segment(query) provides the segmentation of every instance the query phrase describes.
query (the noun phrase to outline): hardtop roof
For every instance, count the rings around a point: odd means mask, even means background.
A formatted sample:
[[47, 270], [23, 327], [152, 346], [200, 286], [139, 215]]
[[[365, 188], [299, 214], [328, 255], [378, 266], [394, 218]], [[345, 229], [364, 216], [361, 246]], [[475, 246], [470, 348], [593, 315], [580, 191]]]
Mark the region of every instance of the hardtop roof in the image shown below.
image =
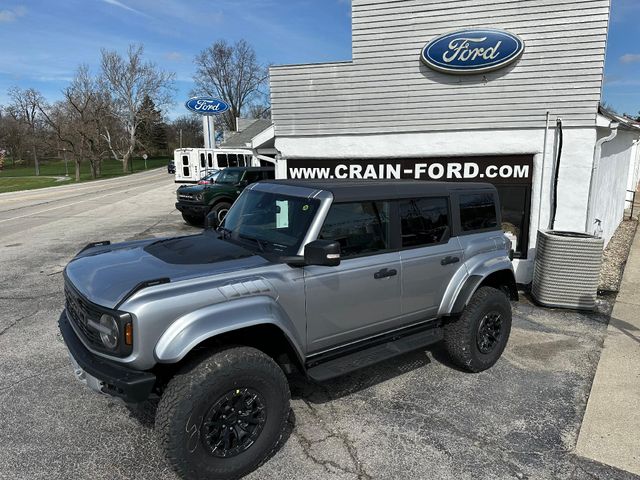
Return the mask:
[[250, 167], [235, 166], [231, 167], [223, 167], [219, 170], [232, 170], [239, 171], [237, 170], [244, 171], [274, 171], [276, 167]]
[[330, 192], [336, 202], [392, 199], [399, 198], [413, 198], [421, 196], [449, 195], [452, 191], [475, 190], [486, 190], [493, 193], [497, 192], [494, 186], [488, 183], [470, 182], [449, 182], [406, 180], [327, 180], [323, 181], [315, 180], [267, 180], [259, 182], [291, 186]]

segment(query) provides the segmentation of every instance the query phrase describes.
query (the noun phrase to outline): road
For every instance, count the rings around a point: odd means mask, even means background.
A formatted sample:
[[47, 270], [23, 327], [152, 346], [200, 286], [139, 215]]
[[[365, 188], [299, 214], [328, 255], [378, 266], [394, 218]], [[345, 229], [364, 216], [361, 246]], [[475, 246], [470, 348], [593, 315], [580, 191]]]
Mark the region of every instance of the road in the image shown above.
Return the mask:
[[[577, 457], [573, 452], [606, 329], [609, 304], [602, 303], [600, 313], [592, 315], [536, 308], [525, 299], [516, 303], [513, 333], [503, 359], [493, 368], [481, 374], [469, 375], [451, 367], [439, 348], [416, 352], [320, 386], [296, 377], [292, 379], [292, 411], [286, 443], [272, 458], [248, 479], [276, 479], [526, 479], [633, 479], [638, 477]], [[153, 430], [136, 419], [119, 401], [94, 394], [73, 378], [65, 348], [58, 335], [56, 321], [63, 306], [62, 269], [78, 250], [91, 241], [108, 239], [112, 241], [198, 232], [185, 224], [173, 207], [175, 184], [162, 170], [124, 178], [0, 195], [0, 449], [0, 479], [175, 479], [156, 445]]]

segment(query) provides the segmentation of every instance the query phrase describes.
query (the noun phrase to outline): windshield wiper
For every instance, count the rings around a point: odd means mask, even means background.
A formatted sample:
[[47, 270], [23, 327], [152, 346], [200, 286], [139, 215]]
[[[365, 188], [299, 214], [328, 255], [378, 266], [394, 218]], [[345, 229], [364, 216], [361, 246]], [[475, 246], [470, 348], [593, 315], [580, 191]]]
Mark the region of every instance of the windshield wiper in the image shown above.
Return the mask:
[[226, 239], [230, 237], [233, 232], [229, 229], [224, 227], [218, 227], [217, 231], [222, 233], [222, 239]]
[[239, 235], [239, 239], [240, 238], [253, 241], [257, 244], [261, 252], [263, 253], [265, 252], [265, 248], [263, 242], [256, 238], [252, 237], [245, 236], [243, 235]]

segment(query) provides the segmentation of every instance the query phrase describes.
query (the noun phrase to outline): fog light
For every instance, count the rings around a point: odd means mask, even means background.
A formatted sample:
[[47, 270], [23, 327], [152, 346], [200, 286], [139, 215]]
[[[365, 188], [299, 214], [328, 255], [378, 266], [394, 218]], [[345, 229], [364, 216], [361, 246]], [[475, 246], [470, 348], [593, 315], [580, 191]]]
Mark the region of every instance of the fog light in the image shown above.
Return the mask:
[[109, 315], [103, 314], [100, 319], [100, 326], [102, 327], [100, 330], [100, 337], [103, 344], [106, 347], [113, 350], [118, 346], [118, 342], [119, 332], [118, 324], [115, 318]]

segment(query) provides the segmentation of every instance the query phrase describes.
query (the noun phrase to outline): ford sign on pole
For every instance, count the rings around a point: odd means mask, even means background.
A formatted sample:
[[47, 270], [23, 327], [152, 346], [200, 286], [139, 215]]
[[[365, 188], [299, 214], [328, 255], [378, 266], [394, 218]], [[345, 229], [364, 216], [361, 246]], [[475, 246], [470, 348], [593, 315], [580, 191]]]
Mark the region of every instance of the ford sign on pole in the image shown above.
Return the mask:
[[228, 111], [230, 107], [226, 102], [212, 97], [206, 97], [195, 97], [188, 100], [185, 105], [188, 110], [201, 115], [217, 115]]
[[467, 29], [444, 34], [430, 41], [422, 50], [422, 59], [427, 66], [438, 71], [453, 74], [473, 74], [487, 72], [501, 68], [517, 60], [522, 54], [524, 50], [524, 43], [519, 37], [504, 30], [492, 29]]

